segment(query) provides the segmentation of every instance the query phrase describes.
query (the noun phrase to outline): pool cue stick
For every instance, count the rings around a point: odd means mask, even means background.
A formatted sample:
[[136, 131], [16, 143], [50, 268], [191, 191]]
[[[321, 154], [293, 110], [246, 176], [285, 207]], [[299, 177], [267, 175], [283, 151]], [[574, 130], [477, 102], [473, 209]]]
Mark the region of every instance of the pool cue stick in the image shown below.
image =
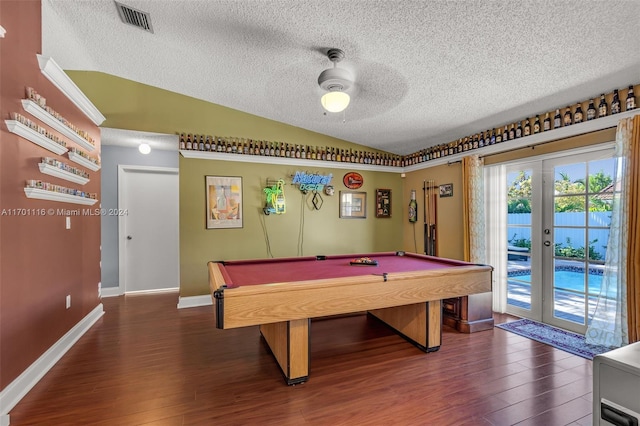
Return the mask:
[[427, 180], [423, 181], [423, 223], [424, 227], [423, 232], [423, 244], [424, 242], [423, 250], [424, 254], [427, 254], [428, 235], [427, 216], [427, 205], [426, 196], [427, 192], [426, 181]]

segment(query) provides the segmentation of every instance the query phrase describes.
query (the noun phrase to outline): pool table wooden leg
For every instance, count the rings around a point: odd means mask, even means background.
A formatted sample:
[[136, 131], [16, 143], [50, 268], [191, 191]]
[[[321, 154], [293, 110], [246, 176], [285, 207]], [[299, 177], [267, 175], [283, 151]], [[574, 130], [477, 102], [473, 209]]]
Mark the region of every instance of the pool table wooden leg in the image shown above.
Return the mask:
[[310, 369], [310, 335], [309, 331], [310, 327], [310, 319], [301, 319], [260, 325], [260, 331], [262, 335], [279, 365], [288, 385], [293, 385], [302, 383], [308, 380]]
[[441, 309], [442, 305], [440, 300], [420, 303], [395, 307], [372, 310], [367, 313], [374, 316], [388, 325], [401, 335], [423, 351], [428, 352], [436, 351], [440, 348], [441, 342], [442, 318]]

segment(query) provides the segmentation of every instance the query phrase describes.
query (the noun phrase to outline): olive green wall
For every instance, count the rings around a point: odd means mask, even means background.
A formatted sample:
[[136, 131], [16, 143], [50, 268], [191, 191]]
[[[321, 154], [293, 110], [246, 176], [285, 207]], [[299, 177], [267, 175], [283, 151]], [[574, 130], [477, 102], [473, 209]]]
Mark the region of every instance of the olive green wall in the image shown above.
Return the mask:
[[[401, 210], [401, 195], [402, 185], [400, 175], [395, 173], [360, 171], [365, 183], [358, 191], [367, 192], [366, 219], [351, 219], [339, 218], [339, 191], [347, 190], [342, 183], [342, 178], [348, 170], [324, 168], [242, 163], [237, 162], [180, 158], [180, 229], [181, 297], [205, 294], [209, 293], [206, 263], [211, 260], [225, 260], [269, 257], [267, 238], [272, 257], [289, 257], [303, 255], [380, 252], [402, 250], [401, 216], [392, 214], [392, 218], [375, 218], [375, 188], [388, 188], [392, 190], [392, 212]], [[243, 229], [205, 229], [205, 175], [241, 176], [243, 185]], [[308, 173], [333, 174], [334, 196], [322, 194], [323, 204], [320, 210], [315, 210], [311, 202], [313, 193], [302, 194], [298, 187], [291, 184], [291, 177], [297, 171], [304, 171]], [[285, 179], [286, 213], [281, 215], [264, 215], [265, 198], [263, 190], [266, 186], [266, 179]]]
[[[399, 173], [360, 171], [365, 183], [359, 190], [367, 192], [367, 219], [340, 219], [338, 215], [339, 190], [347, 190], [342, 183], [343, 175], [351, 170], [319, 167], [330, 163], [318, 162], [311, 167], [302, 167], [213, 160], [180, 158], [180, 297], [209, 294], [206, 261], [268, 257], [265, 229], [270, 242], [271, 254], [275, 257], [305, 255], [370, 252], [402, 249], [402, 181]], [[106, 117], [103, 127], [162, 133], [188, 133], [238, 137], [316, 146], [328, 146], [361, 150], [365, 147], [341, 140], [143, 84], [98, 72], [67, 71], [71, 78]], [[243, 229], [205, 230], [205, 175], [238, 176], [243, 177], [243, 205], [244, 225]], [[292, 186], [290, 177], [296, 171], [332, 173], [336, 194], [332, 197], [323, 195], [324, 203], [320, 211], [315, 211], [311, 206], [311, 194], [304, 197], [298, 189]], [[287, 183], [285, 190], [287, 205], [287, 214], [266, 216], [261, 212], [265, 204], [263, 190], [267, 178], [284, 178]], [[392, 217], [387, 219], [375, 218], [374, 201], [376, 188], [392, 189]], [[297, 247], [301, 228], [303, 233], [302, 250]]]
[[[423, 215], [424, 211], [423, 194], [424, 181], [434, 180], [435, 185], [453, 184], [453, 197], [437, 197], [436, 224], [436, 254], [441, 257], [463, 260], [464, 254], [463, 238], [462, 169], [460, 162], [447, 165], [443, 165], [407, 173], [403, 181], [403, 245], [405, 251], [415, 251], [419, 253], [424, 253], [424, 234]], [[418, 202], [418, 222], [412, 224], [408, 220], [408, 206], [411, 189], [416, 189], [416, 198]]]

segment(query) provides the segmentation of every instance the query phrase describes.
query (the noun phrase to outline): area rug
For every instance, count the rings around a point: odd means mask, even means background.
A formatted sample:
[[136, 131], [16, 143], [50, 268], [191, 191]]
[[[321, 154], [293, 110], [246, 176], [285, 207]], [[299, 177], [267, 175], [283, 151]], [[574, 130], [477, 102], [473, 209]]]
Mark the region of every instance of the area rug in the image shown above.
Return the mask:
[[495, 326], [500, 328], [554, 347], [578, 356], [591, 360], [597, 355], [612, 350], [613, 348], [597, 345], [587, 344], [584, 336], [554, 327], [546, 324], [540, 323], [527, 319], [522, 319], [497, 325]]

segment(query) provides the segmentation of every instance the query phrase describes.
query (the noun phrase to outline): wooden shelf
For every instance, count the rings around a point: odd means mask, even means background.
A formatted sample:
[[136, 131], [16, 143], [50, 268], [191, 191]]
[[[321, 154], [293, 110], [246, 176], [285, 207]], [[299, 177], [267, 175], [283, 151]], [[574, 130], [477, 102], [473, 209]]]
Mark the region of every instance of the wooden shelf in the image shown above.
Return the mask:
[[244, 162], [253, 163], [281, 165], [289, 165], [314, 168], [328, 168], [354, 170], [389, 172], [399, 173], [402, 168], [396, 167], [357, 163], [315, 160], [293, 158], [270, 156], [239, 154], [234, 154], [186, 150], [179, 150], [180, 154], [185, 158]]
[[45, 163], [39, 163], [38, 165], [41, 173], [60, 178], [69, 181], [83, 185], [89, 182], [89, 179], [56, 167]]
[[93, 171], [97, 171], [100, 170], [101, 166], [76, 153], [72, 152], [68, 152], [68, 156], [70, 160], [87, 168]]
[[67, 148], [57, 143], [16, 120], [5, 120], [5, 122], [9, 131], [54, 153], [60, 155], [67, 151]]
[[95, 204], [98, 200], [84, 197], [60, 193], [55, 192], [36, 188], [24, 188], [24, 191], [27, 197], [27, 198], [48, 200], [50, 201], [63, 202], [86, 205], [91, 205]]
[[48, 125], [72, 141], [79, 145], [84, 149], [91, 151], [95, 150], [95, 146], [90, 143], [89, 142], [63, 123], [58, 120], [41, 107], [35, 102], [29, 99], [22, 99], [22, 103], [24, 110], [44, 123]]

